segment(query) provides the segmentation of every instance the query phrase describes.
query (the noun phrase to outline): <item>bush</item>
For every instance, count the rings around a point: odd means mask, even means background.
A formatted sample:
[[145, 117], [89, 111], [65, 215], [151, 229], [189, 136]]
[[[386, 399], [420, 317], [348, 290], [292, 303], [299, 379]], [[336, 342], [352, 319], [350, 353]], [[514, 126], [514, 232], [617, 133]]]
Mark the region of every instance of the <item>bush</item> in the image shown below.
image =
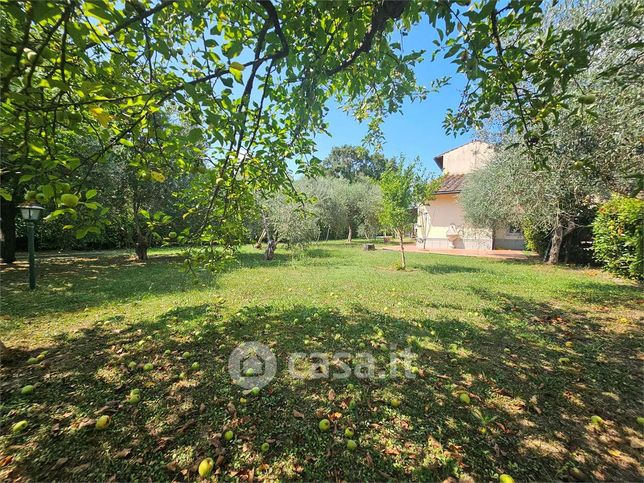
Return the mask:
[[610, 272], [620, 276], [642, 280], [643, 276], [643, 245], [644, 201], [634, 198], [616, 196], [601, 206], [593, 224], [594, 244], [593, 242], [594, 257]]

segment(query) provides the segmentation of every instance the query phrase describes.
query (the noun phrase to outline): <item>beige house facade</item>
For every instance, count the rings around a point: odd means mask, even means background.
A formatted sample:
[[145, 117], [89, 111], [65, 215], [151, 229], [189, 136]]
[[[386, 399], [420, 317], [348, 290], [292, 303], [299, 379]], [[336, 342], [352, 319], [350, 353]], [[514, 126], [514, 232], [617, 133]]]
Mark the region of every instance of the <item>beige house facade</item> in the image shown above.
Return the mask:
[[435, 161], [445, 176], [435, 199], [419, 207], [416, 228], [417, 247], [427, 249], [456, 249], [487, 250], [500, 249], [523, 250], [525, 244], [521, 231], [508, 227], [494, 230], [490, 229], [479, 229], [466, 225], [464, 218], [464, 212], [459, 202], [459, 195], [463, 187], [467, 174], [486, 163], [494, 150], [491, 145], [481, 141], [472, 141], [435, 157]]

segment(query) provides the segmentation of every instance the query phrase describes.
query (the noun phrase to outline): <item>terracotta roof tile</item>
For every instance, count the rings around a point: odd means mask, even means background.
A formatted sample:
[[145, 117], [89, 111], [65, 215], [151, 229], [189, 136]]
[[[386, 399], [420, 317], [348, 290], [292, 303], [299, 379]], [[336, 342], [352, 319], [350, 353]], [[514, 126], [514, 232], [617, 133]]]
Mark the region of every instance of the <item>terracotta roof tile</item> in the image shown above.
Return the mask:
[[456, 193], [461, 192], [464, 182], [464, 174], [455, 174], [453, 175], [446, 175], [443, 180], [441, 186], [437, 192], [438, 194], [445, 193]]

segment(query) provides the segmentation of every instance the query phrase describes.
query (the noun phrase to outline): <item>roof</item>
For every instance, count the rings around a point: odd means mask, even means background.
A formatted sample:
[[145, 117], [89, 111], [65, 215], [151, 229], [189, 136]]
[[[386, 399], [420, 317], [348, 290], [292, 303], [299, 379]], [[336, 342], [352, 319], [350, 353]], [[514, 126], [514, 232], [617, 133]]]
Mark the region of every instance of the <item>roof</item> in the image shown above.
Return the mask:
[[454, 174], [450, 175], [445, 175], [443, 179], [442, 183], [439, 189], [436, 193], [439, 194], [457, 193], [461, 192], [463, 187], [465, 175], [463, 174]]

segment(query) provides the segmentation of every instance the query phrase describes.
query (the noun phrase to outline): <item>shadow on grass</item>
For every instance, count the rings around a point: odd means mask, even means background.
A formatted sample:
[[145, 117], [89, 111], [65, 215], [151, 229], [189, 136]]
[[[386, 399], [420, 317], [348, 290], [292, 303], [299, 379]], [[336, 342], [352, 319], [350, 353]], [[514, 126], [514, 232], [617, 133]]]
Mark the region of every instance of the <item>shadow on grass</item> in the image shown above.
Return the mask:
[[[157, 296], [191, 290], [202, 285], [216, 286], [216, 275], [202, 271], [196, 272], [196, 276], [183, 270], [182, 265], [183, 258], [179, 256], [153, 255], [145, 263], [137, 261], [129, 254], [103, 256], [99, 254], [95, 256], [50, 257], [38, 261], [38, 288], [27, 297], [28, 266], [24, 262], [2, 267], [2, 314], [13, 317], [26, 317], [59, 312], [70, 312], [113, 302], [125, 302], [139, 299], [148, 295]], [[331, 251], [319, 248], [313, 248], [302, 251], [277, 253], [275, 261], [264, 261], [262, 252], [240, 252], [237, 261], [230, 263], [226, 270], [231, 271], [242, 267], [255, 268], [260, 267], [275, 268], [290, 264], [301, 258], [308, 260], [331, 258]], [[11, 321], [3, 323], [7, 329], [11, 329]]]
[[[502, 471], [519, 480], [549, 480], [565, 478], [574, 465], [592, 479], [633, 480], [640, 479], [639, 452], [627, 442], [641, 435], [636, 426], [642, 380], [635, 357], [639, 346], [636, 330], [617, 334], [585, 319], [584, 313], [568, 313], [523, 297], [495, 297], [495, 304], [472, 320], [392, 317], [355, 305], [349, 313], [313, 306], [247, 306], [225, 321], [218, 303], [174, 308], [156, 319], [133, 326], [122, 326], [118, 320], [105, 319], [94, 327], [59, 338], [52, 347], [35, 349], [2, 368], [0, 453], [13, 458], [0, 471], [1, 478], [13, 480], [183, 480], [196, 479], [196, 466], [203, 457], [221, 458], [216, 473], [223, 478], [261, 478], [319, 480], [442, 480], [450, 476], [489, 480]], [[229, 353], [241, 342], [255, 340], [268, 345], [278, 359], [277, 377], [256, 396], [248, 395], [231, 382], [227, 369]], [[329, 354], [331, 375], [344, 372], [342, 361], [353, 371], [352, 377], [306, 380], [291, 377], [287, 372], [289, 354], [318, 352]], [[357, 378], [363, 352], [373, 356], [375, 378]], [[397, 364], [399, 376], [390, 373], [391, 353], [410, 347], [413, 357]], [[93, 419], [102, 414], [112, 415], [112, 425], [105, 431], [94, 430]], [[354, 452], [346, 450], [345, 428], [352, 428], [360, 447]], [[25, 365], [26, 358], [45, 349], [49, 350], [42, 364]], [[134, 405], [123, 402], [133, 387], [141, 389], [141, 403]], [[10, 434], [9, 428], [22, 418], [30, 422], [24, 433]], [[321, 433], [317, 424], [322, 417], [332, 420], [331, 431]], [[588, 424], [593, 413], [606, 419], [601, 429]], [[26, 384], [36, 384], [35, 393], [24, 397], [19, 390]], [[220, 438], [225, 429], [235, 432], [232, 442]], [[465, 392], [473, 401], [468, 405], [458, 399]], [[271, 450], [262, 454], [260, 444], [269, 441]], [[144, 363], [153, 363], [153, 371], [143, 371]], [[393, 398], [401, 400], [400, 408], [391, 407]], [[344, 351], [350, 354], [337, 359], [332, 354]], [[406, 368], [414, 378], [399, 377]]]

